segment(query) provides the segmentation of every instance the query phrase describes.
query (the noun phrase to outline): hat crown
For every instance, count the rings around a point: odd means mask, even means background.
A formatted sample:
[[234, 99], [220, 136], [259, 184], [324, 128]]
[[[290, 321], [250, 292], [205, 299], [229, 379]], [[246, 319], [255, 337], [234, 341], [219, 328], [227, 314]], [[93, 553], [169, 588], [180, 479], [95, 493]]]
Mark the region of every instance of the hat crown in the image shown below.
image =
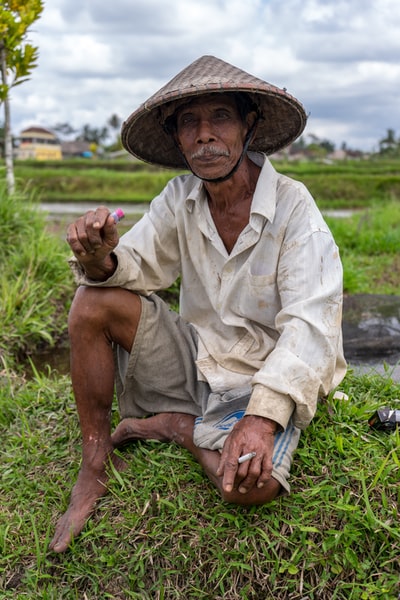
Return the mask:
[[168, 102], [170, 100], [178, 100], [179, 98], [209, 92], [224, 91], [231, 92], [235, 90], [250, 91], [250, 90], [267, 89], [276, 93], [286, 95], [285, 91], [258, 78], [244, 71], [239, 68], [211, 55], [204, 55], [186, 67], [161, 88], [144, 103], [146, 108]]

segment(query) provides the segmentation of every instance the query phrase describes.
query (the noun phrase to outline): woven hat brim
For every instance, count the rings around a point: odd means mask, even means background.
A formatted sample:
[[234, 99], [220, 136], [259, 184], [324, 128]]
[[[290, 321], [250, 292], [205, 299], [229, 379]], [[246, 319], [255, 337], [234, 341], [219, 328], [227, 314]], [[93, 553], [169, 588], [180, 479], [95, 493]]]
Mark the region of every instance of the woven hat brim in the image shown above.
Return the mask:
[[247, 92], [259, 108], [261, 118], [257, 126], [255, 137], [248, 149], [272, 154], [287, 146], [300, 136], [305, 127], [307, 119], [304, 109], [300, 102], [284, 90], [263, 81], [214, 57], [202, 57], [179, 74], [132, 113], [122, 126], [121, 135], [122, 143], [128, 152], [143, 161], [165, 167], [181, 169], [187, 168], [185, 163], [172, 138], [162, 127], [161, 108], [172, 102], [180, 103], [193, 97], [213, 93]]

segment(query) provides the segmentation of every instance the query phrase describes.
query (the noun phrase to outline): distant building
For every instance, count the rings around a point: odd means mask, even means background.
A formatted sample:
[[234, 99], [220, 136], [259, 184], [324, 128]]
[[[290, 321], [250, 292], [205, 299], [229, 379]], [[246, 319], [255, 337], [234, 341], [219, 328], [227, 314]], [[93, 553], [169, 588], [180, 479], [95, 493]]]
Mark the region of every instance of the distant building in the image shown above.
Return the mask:
[[329, 159], [334, 161], [337, 160], [345, 160], [347, 157], [348, 159], [348, 154], [346, 150], [344, 149], [337, 149], [330, 153], [328, 156]]
[[56, 135], [49, 130], [42, 127], [29, 127], [21, 132], [19, 140], [19, 145], [16, 154], [17, 159], [25, 160], [29, 159], [38, 160], [61, 160], [62, 156], [61, 145]]
[[74, 141], [66, 141], [61, 143], [62, 154], [64, 158], [77, 157], [82, 157], [89, 158], [93, 156], [93, 152], [90, 143], [85, 141], [78, 140]]

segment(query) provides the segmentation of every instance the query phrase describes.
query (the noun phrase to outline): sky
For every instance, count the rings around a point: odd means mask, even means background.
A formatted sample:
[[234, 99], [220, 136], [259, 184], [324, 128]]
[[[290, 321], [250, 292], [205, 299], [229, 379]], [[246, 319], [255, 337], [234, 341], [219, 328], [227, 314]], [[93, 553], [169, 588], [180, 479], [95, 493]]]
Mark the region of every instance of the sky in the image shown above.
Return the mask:
[[30, 80], [14, 88], [11, 95], [11, 119], [13, 135], [18, 135], [22, 129], [34, 125], [52, 128], [59, 123], [68, 123], [78, 131], [86, 124], [101, 129], [115, 113], [122, 121], [150, 96], [193, 61], [203, 55], [211, 54], [288, 91], [302, 102], [309, 116], [305, 134], [332, 141], [338, 149], [345, 143], [349, 148], [370, 151], [377, 150], [388, 129], [393, 129], [400, 138], [400, 2], [395, 0], [45, 0], [42, 16], [30, 27], [28, 39], [39, 48], [38, 66], [33, 70]]

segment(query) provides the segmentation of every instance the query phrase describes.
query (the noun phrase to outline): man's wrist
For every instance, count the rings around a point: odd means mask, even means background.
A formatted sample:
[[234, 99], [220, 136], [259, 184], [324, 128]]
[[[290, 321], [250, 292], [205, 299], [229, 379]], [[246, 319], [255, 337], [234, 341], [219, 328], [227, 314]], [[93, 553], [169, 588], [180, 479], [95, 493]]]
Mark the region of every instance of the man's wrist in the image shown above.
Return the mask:
[[271, 419], [266, 417], [259, 417], [262, 418], [267, 424], [269, 429], [271, 429], [272, 433], [275, 434], [280, 428], [279, 424]]
[[269, 418], [258, 415], [246, 415], [242, 418], [246, 418], [246, 419], [250, 418], [262, 420], [262, 421], [268, 432], [274, 435], [279, 431], [281, 430], [281, 426], [275, 421]]
[[113, 253], [111, 253], [105, 257], [104, 261], [100, 264], [98, 263], [90, 265], [81, 264], [87, 278], [96, 281], [105, 281], [109, 278], [115, 273], [118, 263], [117, 256]]

